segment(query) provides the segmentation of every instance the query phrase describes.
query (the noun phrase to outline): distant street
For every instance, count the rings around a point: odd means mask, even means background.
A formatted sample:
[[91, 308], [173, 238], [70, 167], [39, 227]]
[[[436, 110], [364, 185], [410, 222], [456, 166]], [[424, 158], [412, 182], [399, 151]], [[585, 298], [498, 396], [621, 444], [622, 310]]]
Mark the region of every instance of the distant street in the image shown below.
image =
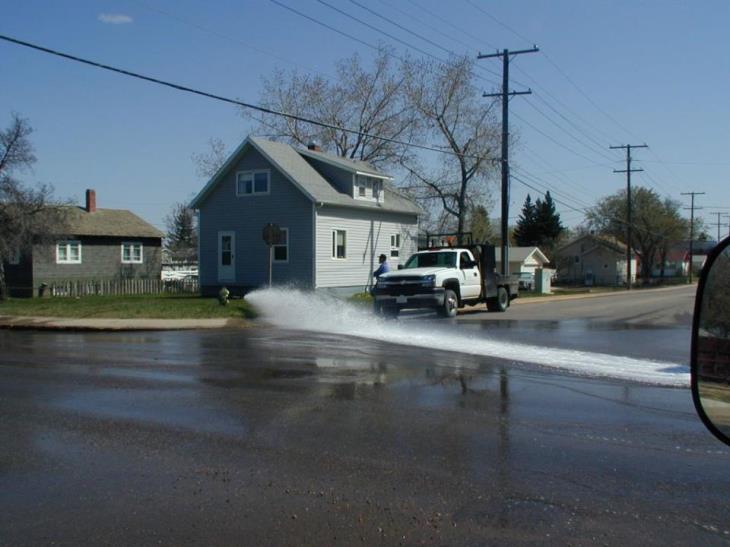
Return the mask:
[[569, 320], [578, 319], [599, 322], [622, 322], [634, 325], [667, 326], [691, 326], [696, 285], [644, 290], [619, 291], [594, 297], [565, 300], [518, 298], [505, 314], [486, 313], [483, 308], [465, 308], [465, 312], [460, 316], [460, 320], [497, 320], [501, 319], [522, 320]]
[[[288, 330], [264, 325], [252, 329], [187, 332], [109, 333], [0, 332], [0, 545], [70, 544], [363, 545], [382, 544], [568, 544], [725, 545], [730, 537], [730, 450], [707, 433], [694, 414], [688, 389], [660, 387], [612, 379], [584, 378], [512, 361], [331, 334]], [[505, 339], [525, 339], [570, 348], [572, 338], [582, 338], [581, 349], [604, 348], [600, 338], [613, 332], [668, 340], [687, 326], [625, 328], [619, 322], [591, 331], [588, 321], [527, 321], [513, 316], [558, 305], [568, 307], [592, 303], [588, 301], [513, 306], [504, 322], [462, 320], [448, 327]], [[618, 355], [653, 356], [652, 342], [629, 351], [614, 342]], [[677, 342], [661, 356], [669, 360], [685, 347]], [[609, 298], [593, 299], [604, 308]], [[661, 306], [645, 305], [648, 314]]]

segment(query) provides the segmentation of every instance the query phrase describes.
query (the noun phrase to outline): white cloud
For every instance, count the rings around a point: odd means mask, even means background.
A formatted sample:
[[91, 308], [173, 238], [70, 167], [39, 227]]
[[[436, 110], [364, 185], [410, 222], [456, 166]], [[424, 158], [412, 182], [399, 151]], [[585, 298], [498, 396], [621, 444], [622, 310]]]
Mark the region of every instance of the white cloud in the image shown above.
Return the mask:
[[122, 14], [114, 14], [102, 13], [98, 15], [97, 19], [102, 22], [106, 24], [129, 24], [133, 22], [133, 18], [130, 16]]

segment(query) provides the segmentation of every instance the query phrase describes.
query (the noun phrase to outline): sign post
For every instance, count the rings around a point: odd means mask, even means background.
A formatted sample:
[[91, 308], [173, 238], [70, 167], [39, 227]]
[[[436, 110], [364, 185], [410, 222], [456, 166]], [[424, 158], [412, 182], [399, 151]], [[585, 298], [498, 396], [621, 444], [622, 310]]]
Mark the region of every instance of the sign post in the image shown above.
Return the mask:
[[281, 237], [281, 229], [277, 224], [269, 223], [264, 226], [262, 236], [264, 241], [269, 247], [269, 289], [272, 285], [272, 275], [273, 253], [273, 246], [279, 242]]

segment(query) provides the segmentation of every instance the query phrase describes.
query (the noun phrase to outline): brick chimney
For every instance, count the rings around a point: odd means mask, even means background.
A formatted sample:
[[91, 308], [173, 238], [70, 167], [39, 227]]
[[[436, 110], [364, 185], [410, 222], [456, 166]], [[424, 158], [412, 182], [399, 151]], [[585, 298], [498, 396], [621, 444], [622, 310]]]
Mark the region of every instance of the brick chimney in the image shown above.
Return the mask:
[[86, 189], [86, 212], [92, 213], [96, 211], [96, 195], [95, 190], [91, 189]]
[[311, 140], [307, 146], [308, 150], [316, 151], [317, 152], [321, 152], [321, 149], [317, 141]]

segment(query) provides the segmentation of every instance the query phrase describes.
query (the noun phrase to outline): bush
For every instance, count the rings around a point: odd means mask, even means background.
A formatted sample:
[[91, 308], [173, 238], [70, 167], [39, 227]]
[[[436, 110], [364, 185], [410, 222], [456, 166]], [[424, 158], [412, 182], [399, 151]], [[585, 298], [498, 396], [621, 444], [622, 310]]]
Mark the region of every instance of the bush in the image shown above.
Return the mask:
[[360, 292], [354, 294], [348, 298], [349, 302], [359, 305], [372, 305], [373, 301], [372, 295], [368, 292]]

